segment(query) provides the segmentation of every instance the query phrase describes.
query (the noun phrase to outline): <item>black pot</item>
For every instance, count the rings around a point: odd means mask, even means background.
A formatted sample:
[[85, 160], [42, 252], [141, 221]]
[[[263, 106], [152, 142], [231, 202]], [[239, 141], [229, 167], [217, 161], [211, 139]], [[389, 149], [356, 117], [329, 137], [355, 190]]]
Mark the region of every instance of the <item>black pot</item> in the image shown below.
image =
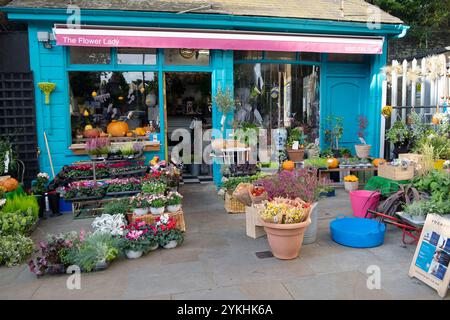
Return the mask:
[[394, 145], [394, 147], [393, 154], [395, 158], [398, 158], [399, 154], [406, 153], [407, 153], [411, 150], [410, 149], [409, 143], [404, 143], [406, 144], [398, 144]]
[[44, 217], [45, 205], [45, 197], [42, 195], [35, 195], [35, 197], [38, 203], [39, 207], [39, 218], [43, 218]]
[[50, 209], [52, 211], [53, 215], [60, 215], [60, 206], [59, 208], [60, 194], [57, 192], [53, 192], [55, 193], [48, 193], [48, 197]]

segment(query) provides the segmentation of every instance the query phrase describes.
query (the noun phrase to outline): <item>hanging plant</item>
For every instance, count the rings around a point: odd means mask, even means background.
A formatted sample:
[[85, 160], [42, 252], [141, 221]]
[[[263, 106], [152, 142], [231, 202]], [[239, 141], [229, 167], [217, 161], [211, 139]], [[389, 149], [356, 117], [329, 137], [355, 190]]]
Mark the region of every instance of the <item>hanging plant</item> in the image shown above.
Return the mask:
[[39, 85], [38, 86], [45, 95], [45, 104], [48, 105], [50, 104], [50, 94], [56, 89], [56, 85], [55, 83], [45, 82], [41, 82], [37, 84]]
[[235, 102], [228, 88], [227, 89], [225, 93], [223, 93], [219, 85], [215, 99], [218, 109], [218, 110], [224, 114], [226, 114], [234, 110], [235, 106]]

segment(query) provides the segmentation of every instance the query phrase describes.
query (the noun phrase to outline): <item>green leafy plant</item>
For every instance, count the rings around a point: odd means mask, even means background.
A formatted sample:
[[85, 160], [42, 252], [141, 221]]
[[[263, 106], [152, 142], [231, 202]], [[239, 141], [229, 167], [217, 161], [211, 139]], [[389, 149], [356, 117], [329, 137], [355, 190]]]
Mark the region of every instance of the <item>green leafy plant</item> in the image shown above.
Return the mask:
[[306, 167], [323, 168], [327, 168], [328, 166], [327, 159], [325, 158], [309, 158], [311, 159], [306, 159], [304, 162], [304, 166]]
[[264, 176], [260, 174], [255, 174], [257, 175], [248, 176], [234, 177], [230, 177], [226, 179], [227, 180], [223, 182], [222, 186], [229, 194], [233, 193], [237, 186], [241, 183], [250, 183]]
[[395, 145], [404, 145], [408, 143], [411, 137], [411, 132], [408, 127], [403, 121], [397, 120], [387, 132], [386, 130], [386, 137], [389, 141]]
[[166, 205], [177, 205], [181, 204], [183, 197], [182, 195], [177, 192], [171, 192], [167, 195], [166, 200]]
[[149, 204], [150, 196], [143, 194], [139, 194], [135, 196], [130, 198], [130, 206], [132, 209], [147, 208], [149, 207]]
[[417, 188], [419, 191], [423, 191], [429, 193], [432, 200], [439, 202], [441, 201], [445, 201], [450, 199], [450, 174], [443, 171], [434, 170], [426, 175], [417, 177], [413, 181], [413, 186]]
[[77, 265], [84, 271], [89, 272], [95, 269], [96, 266], [101, 263], [108, 263], [116, 259], [120, 251], [120, 240], [107, 233], [97, 233], [93, 234], [89, 234], [79, 246], [74, 246], [65, 253], [64, 261], [66, 265]]
[[286, 146], [291, 149], [295, 141], [298, 141], [299, 145], [299, 148], [304, 145], [306, 137], [306, 136], [301, 129], [297, 128], [292, 128], [288, 129], [288, 136], [286, 144]]
[[0, 212], [0, 234], [12, 234], [21, 233], [23, 234], [29, 232], [38, 220], [39, 206], [35, 197], [33, 196], [16, 195], [12, 198], [8, 199]]
[[158, 181], [151, 181], [143, 184], [141, 189], [142, 193], [155, 194], [163, 194], [166, 190], [167, 186], [165, 183]]
[[165, 206], [166, 204], [166, 197], [162, 195], [157, 195], [156, 193], [155, 195], [151, 195], [149, 199], [149, 207], [154, 208], [161, 208]]
[[36, 180], [31, 189], [33, 194], [38, 195], [43, 195], [46, 190], [46, 187], [49, 180], [49, 175], [46, 173], [39, 173], [37, 176]]
[[121, 199], [119, 200], [115, 200], [107, 203], [103, 208], [103, 213], [106, 214], [112, 215], [117, 214], [125, 214], [128, 212], [129, 206], [129, 200], [127, 199]]
[[12, 235], [0, 236], [0, 265], [4, 264], [9, 267], [13, 266], [18, 265], [24, 261], [33, 251], [33, 241], [28, 237], [18, 234]]
[[227, 88], [226, 92], [224, 93], [219, 85], [215, 99], [215, 101], [218, 109], [221, 113], [226, 114], [227, 114], [235, 109], [235, 102], [231, 94], [230, 89]]
[[334, 149], [338, 149], [339, 147], [339, 140], [342, 138], [343, 134], [344, 127], [343, 126], [343, 118], [341, 117], [336, 116], [332, 115], [330, 115], [326, 117], [325, 122], [325, 137], [327, 142], [329, 142], [331, 148]]

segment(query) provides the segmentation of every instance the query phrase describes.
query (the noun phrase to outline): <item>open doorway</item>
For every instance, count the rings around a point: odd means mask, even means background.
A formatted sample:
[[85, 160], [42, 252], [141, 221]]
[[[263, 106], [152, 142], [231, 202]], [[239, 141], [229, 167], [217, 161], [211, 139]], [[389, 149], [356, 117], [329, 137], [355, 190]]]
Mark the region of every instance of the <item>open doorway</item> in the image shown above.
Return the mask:
[[[171, 137], [173, 132], [178, 129], [184, 129], [191, 132], [191, 141], [192, 145], [190, 157], [193, 159], [193, 129], [195, 125], [201, 125], [204, 133], [204, 131], [212, 128], [211, 78], [211, 74], [204, 72], [167, 72], [165, 76], [166, 121], [167, 145], [168, 159], [172, 159], [171, 155], [173, 147], [179, 143], [179, 140], [172, 141]], [[190, 164], [185, 164], [183, 175], [188, 178], [183, 180], [194, 182], [200, 182], [208, 179], [202, 177], [208, 177], [212, 176], [212, 170], [211, 166], [204, 163]]]

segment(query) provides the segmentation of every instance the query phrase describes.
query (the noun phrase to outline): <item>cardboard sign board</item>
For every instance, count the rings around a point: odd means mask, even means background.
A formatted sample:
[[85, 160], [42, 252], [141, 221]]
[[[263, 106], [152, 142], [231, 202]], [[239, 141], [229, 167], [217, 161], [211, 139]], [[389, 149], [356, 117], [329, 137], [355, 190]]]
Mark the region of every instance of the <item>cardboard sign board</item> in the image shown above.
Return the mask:
[[422, 281], [437, 291], [440, 297], [444, 298], [446, 296], [448, 287], [450, 282], [450, 271], [448, 271], [450, 259], [450, 220], [437, 215], [428, 214], [415, 253], [409, 272], [409, 277], [414, 277]]

